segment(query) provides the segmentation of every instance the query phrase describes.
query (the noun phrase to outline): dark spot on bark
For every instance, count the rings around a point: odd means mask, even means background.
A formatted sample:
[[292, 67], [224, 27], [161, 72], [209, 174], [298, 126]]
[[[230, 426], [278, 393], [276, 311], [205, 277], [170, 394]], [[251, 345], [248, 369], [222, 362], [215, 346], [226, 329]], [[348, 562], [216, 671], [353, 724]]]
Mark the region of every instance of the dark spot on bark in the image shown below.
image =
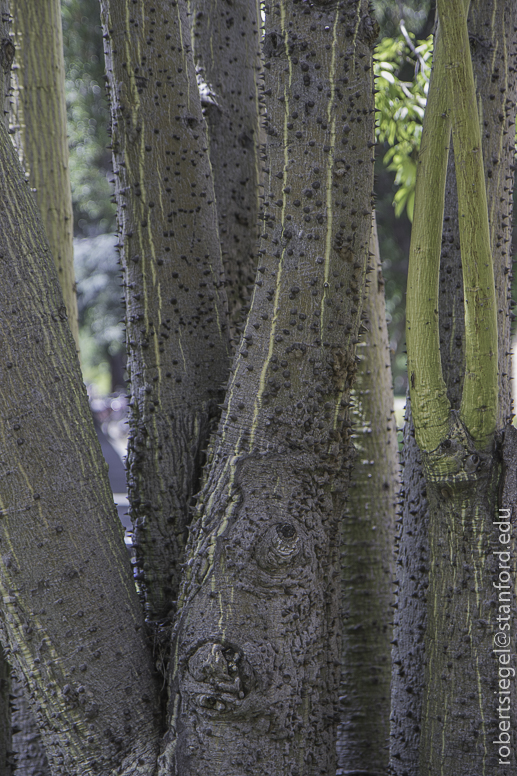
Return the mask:
[[15, 54], [15, 48], [13, 42], [8, 38], [4, 38], [0, 44], [0, 64], [4, 72], [4, 73], [8, 73], [11, 67]]
[[294, 526], [288, 523], [283, 524], [278, 524], [276, 527], [277, 532], [282, 538], [287, 539], [292, 539], [298, 534]]

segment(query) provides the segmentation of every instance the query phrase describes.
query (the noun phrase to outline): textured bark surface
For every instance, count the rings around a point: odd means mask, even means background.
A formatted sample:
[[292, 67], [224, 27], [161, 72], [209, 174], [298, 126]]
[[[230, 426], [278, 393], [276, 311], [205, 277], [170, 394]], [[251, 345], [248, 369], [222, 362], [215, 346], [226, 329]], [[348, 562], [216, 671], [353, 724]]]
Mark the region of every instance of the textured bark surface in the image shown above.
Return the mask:
[[498, 316], [499, 398], [498, 429], [504, 428], [511, 422], [510, 349], [510, 328], [509, 303], [511, 296], [512, 250], [511, 244], [515, 154], [515, 125], [517, 102], [517, 5], [511, 0], [493, 0], [492, 4], [477, 0], [471, 0], [469, 19], [471, 50], [478, 101], [478, 108], [481, 126], [486, 188]]
[[[28, 706], [21, 683], [11, 676], [11, 667], [6, 658], [3, 648], [0, 647], [0, 773], [4, 776], [11, 776], [16, 770], [16, 776], [45, 776], [49, 773], [48, 764], [34, 716]], [[9, 129], [10, 77], [10, 70], [14, 55], [15, 49], [10, 37], [10, 17], [8, 0], [3, 0], [0, 4], [0, 94], [5, 96], [5, 102], [3, 106], [3, 117], [6, 128]]]
[[464, 337], [465, 327], [464, 315], [463, 284], [458, 217], [458, 203], [453, 150], [451, 141], [449, 154], [446, 183], [440, 264], [439, 322], [441, 361], [444, 379], [447, 386], [447, 396], [453, 409], [459, 409], [462, 395], [465, 367]]
[[3, 601], [0, 634], [4, 647], [26, 680], [30, 703], [42, 733], [54, 776], [83, 776], [98, 773], [149, 773], [155, 765], [157, 734], [154, 715], [157, 695], [141, 610], [134, 585], [121, 525], [114, 506], [105, 465], [96, 436], [56, 273], [36, 207], [6, 129], [0, 123], [0, 378], [0, 403], [2, 460], [0, 466], [0, 589]]
[[14, 86], [12, 128], [16, 147], [35, 195], [58, 274], [70, 327], [78, 345], [78, 323], [73, 261], [73, 224], [66, 117], [64, 63], [60, 0], [12, 0], [11, 7], [16, 54], [13, 75]]
[[451, 135], [451, 121], [448, 103], [447, 72], [441, 31], [435, 39], [433, 62], [416, 173], [414, 217], [411, 236], [406, 298], [406, 339], [408, 356], [407, 367], [417, 443], [425, 449], [434, 449], [447, 432], [449, 405], [446, 386], [442, 376], [439, 339], [439, 281], [440, 251], [448, 154]]
[[[465, 776], [475, 773], [501, 773], [508, 776], [516, 771], [515, 753], [509, 755], [509, 766], [499, 765], [497, 748], [493, 743], [498, 734], [498, 716], [494, 693], [497, 689], [497, 662], [493, 653], [494, 635], [500, 628], [496, 620], [498, 612], [496, 590], [498, 559], [492, 551], [497, 548], [495, 522], [498, 518], [498, 486], [501, 473], [499, 459], [494, 449], [478, 451], [454, 413], [450, 435], [434, 453], [422, 454], [429, 501], [429, 541], [430, 559], [427, 622], [425, 645], [425, 673], [422, 712], [419, 773], [432, 776], [443, 771]], [[514, 558], [513, 543], [506, 548]]]
[[166, 742], [160, 773], [186, 776], [208, 772], [229, 776], [304, 776], [333, 773], [336, 765], [337, 700], [340, 676], [340, 621], [339, 526], [349, 465], [349, 442], [345, 423], [369, 248], [373, 162], [367, 144], [373, 145], [373, 86], [371, 54], [377, 32], [367, 4], [359, 0], [321, 5], [286, 0], [266, 8], [265, 41], [267, 132], [266, 228], [262, 239], [256, 285], [244, 335], [235, 363], [197, 519], [193, 524], [187, 572], [173, 644], [173, 668]]
[[[498, 310], [499, 352], [499, 408], [498, 427], [503, 428], [508, 420], [510, 393], [508, 386], [508, 291], [511, 274], [509, 270], [511, 208], [513, 185], [513, 150], [515, 111], [515, 4], [510, 2], [485, 3], [475, 0], [470, 4], [469, 35], [482, 131], [483, 151]], [[393, 690], [392, 769], [398, 776], [419, 774], [418, 751], [420, 737], [423, 669], [425, 659], [422, 635], [427, 619], [428, 504], [426, 497], [427, 491], [410, 416], [405, 429], [403, 479], [403, 515], [397, 571], [400, 592], [395, 627]], [[459, 238], [457, 198], [453, 156], [451, 151], [447, 177], [440, 273], [440, 337], [441, 359], [448, 397], [453, 409], [459, 409], [465, 365], [464, 348], [463, 287]], [[489, 751], [496, 748], [489, 743]], [[466, 701], [470, 711], [471, 700]]]
[[398, 448], [393, 403], [392, 379], [386, 318], [384, 288], [375, 220], [370, 243], [370, 264], [364, 310], [366, 329], [357, 348], [359, 363], [351, 400], [352, 440], [356, 451], [345, 514], [342, 522], [343, 542], [343, 670], [340, 694], [340, 726], [338, 732], [338, 773], [387, 774], [389, 758], [389, 731], [393, 602], [395, 501], [398, 494], [399, 472]]
[[415, 440], [409, 397], [406, 406], [402, 460], [401, 514], [399, 531], [396, 540], [396, 575], [397, 597], [395, 610], [392, 661], [391, 739], [390, 772], [399, 776], [419, 776], [418, 756], [421, 730], [422, 699], [424, 678], [425, 652], [424, 637], [427, 621], [427, 600], [429, 552], [427, 488], [423, 474], [420, 453]]
[[198, 82], [209, 134], [210, 158], [213, 172], [221, 243], [234, 345], [238, 346], [240, 335], [234, 330], [241, 320], [243, 304], [248, 301], [256, 270], [260, 168], [259, 159], [259, 118], [257, 81], [260, 64], [259, 46], [260, 17], [258, 0], [241, 0], [235, 4], [226, 0], [190, 0], [192, 35]]
[[4, 652], [3, 648], [0, 647], [0, 774], [7, 776], [11, 776], [14, 772], [14, 761], [12, 755], [12, 726], [10, 696], [12, 688], [11, 683], [11, 669]]
[[13, 674], [11, 678], [11, 706], [12, 728], [12, 744], [14, 767], [14, 776], [50, 776], [50, 768], [33, 713], [28, 703], [22, 682]]
[[[443, 55], [454, 150], [463, 279], [465, 332], [465, 377], [460, 407], [460, 417], [476, 445], [481, 448], [491, 446], [497, 425], [499, 393], [498, 376], [498, 321], [483, 157], [480, 120], [468, 30], [468, 3], [463, 0], [437, 0], [440, 25], [440, 38], [435, 56], [438, 62], [440, 57], [438, 49], [443, 39]], [[412, 394], [417, 442], [419, 435], [416, 413], [417, 402]], [[432, 446], [420, 445], [426, 450], [433, 450], [443, 439], [438, 439]]]
[[125, 276], [128, 364], [131, 382], [128, 488], [134, 531], [139, 578], [144, 590], [148, 619], [155, 621], [168, 620], [175, 607], [192, 498], [198, 489], [204, 454], [214, 419], [218, 417], [229, 368], [227, 309], [206, 130], [196, 83], [185, 0], [127, 4], [124, 0], [101, 2], [106, 44], [106, 62], [112, 111], [113, 157], [118, 207], [120, 252]]
[[[493, 23], [494, 4], [472, 0], [469, 15], [469, 29], [471, 53], [478, 98], [478, 108], [481, 124], [486, 187], [489, 210], [490, 234], [498, 308], [499, 402], [498, 428], [504, 428], [510, 421], [511, 391], [509, 385], [510, 368], [509, 363], [510, 318], [507, 314], [512, 272], [511, 232], [513, 201], [514, 126], [517, 100], [517, 81], [513, 75], [515, 66], [517, 11], [515, 4], [509, 0], [495, 4], [497, 20]], [[448, 389], [448, 396], [453, 408], [459, 408], [465, 366], [464, 343], [463, 284], [459, 237], [457, 195], [453, 153], [451, 148], [447, 177], [440, 273], [440, 341], [444, 376]], [[506, 32], [501, 38], [501, 29]]]
[[0, 0], [0, 100], [1, 120], [4, 120], [8, 125], [9, 117], [10, 74], [15, 51], [11, 37], [9, 5], [9, 0]]

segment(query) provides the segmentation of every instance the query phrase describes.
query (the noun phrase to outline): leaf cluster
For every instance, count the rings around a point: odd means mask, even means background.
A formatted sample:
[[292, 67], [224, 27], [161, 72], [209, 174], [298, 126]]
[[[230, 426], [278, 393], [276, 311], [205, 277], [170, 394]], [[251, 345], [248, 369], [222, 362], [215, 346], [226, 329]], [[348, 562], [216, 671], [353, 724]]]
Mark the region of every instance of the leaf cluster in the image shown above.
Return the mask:
[[[414, 46], [409, 33], [410, 46], [403, 34], [396, 38], [384, 38], [376, 48], [374, 59], [374, 68], [376, 80], [376, 99], [377, 117], [376, 140], [389, 148], [382, 159], [388, 170], [395, 172], [395, 183], [397, 190], [394, 199], [395, 214], [399, 216], [406, 210], [410, 221], [413, 216], [416, 172], [416, 164], [422, 131], [422, 123], [426, 103], [432, 60], [433, 41], [432, 36]], [[401, 72], [409, 67], [414, 74], [412, 81], [401, 78]]]

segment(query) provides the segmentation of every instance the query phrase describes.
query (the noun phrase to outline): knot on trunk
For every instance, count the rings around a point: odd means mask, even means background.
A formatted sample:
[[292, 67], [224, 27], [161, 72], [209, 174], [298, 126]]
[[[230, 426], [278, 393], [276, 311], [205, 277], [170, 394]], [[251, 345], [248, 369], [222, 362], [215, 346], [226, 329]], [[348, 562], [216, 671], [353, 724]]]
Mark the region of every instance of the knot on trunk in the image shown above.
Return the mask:
[[196, 705], [210, 714], [236, 711], [249, 692], [253, 683], [253, 671], [242, 651], [235, 646], [211, 641], [200, 646], [191, 656], [188, 661], [188, 671], [187, 688]]
[[15, 55], [15, 47], [13, 43], [10, 38], [4, 38], [0, 44], [0, 64], [5, 74], [9, 72]]

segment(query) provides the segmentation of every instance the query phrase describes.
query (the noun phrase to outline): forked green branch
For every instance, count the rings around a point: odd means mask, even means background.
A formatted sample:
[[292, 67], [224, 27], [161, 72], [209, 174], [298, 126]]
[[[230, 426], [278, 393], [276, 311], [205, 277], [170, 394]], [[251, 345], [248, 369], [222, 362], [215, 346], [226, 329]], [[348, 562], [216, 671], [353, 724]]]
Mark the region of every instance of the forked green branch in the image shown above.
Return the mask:
[[441, 370], [438, 324], [438, 277], [448, 143], [452, 124], [458, 191], [460, 230], [465, 302], [466, 369], [460, 416], [476, 444], [482, 449], [489, 444], [495, 431], [497, 412], [497, 327], [495, 293], [479, 122], [466, 19], [468, 0], [438, 0], [440, 24], [417, 173], [414, 222], [411, 246], [407, 304], [407, 338], [409, 379], [416, 438], [421, 450], [433, 451], [447, 435], [450, 407]]
[[482, 151], [482, 144], [464, 0], [438, 0], [438, 10], [442, 31], [450, 101], [458, 196], [458, 211], [464, 287], [466, 369], [460, 412], [460, 417], [477, 445], [482, 448], [489, 444], [496, 428], [498, 397], [498, 372], [497, 313]]

